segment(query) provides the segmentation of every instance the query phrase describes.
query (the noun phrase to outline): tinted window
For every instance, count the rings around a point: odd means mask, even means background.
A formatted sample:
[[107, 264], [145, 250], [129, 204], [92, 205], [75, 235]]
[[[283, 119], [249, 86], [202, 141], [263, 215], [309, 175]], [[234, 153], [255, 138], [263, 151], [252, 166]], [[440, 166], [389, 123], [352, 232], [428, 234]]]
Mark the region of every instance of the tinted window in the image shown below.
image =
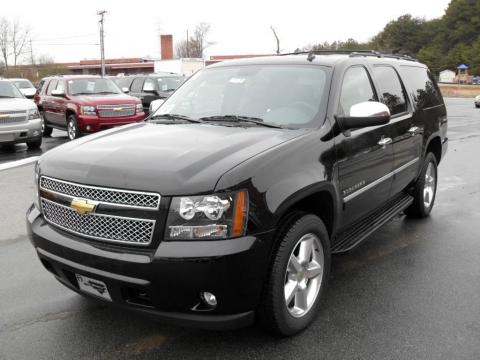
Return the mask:
[[110, 79], [115, 82], [120, 88], [120, 89], [127, 88], [129, 89], [132, 82], [133, 78], [129, 77], [116, 77]]
[[176, 77], [170, 76], [172, 77], [161, 77], [157, 78], [157, 80], [160, 91], [164, 92], [168, 92], [173, 91], [179, 87], [185, 79], [182, 77]]
[[407, 66], [401, 66], [401, 72], [402, 76], [407, 83], [412, 96], [417, 107], [421, 109], [443, 104], [443, 100], [437, 85], [433, 79], [433, 78], [426, 68]]
[[51, 95], [52, 90], [56, 88], [58, 81], [59, 80], [51, 80], [48, 85], [48, 88], [46, 93], [47, 95]]
[[132, 83], [131, 90], [133, 92], [138, 93], [142, 91], [142, 87], [144, 79], [145, 78], [138, 77], [140, 78], [135, 78]]
[[378, 101], [374, 91], [368, 74], [365, 68], [359, 66], [348, 69], [344, 77], [340, 98], [339, 113], [343, 115], [350, 115], [350, 108], [354, 105], [362, 102], [373, 101]]
[[381, 101], [382, 102], [389, 107], [391, 115], [400, 114], [407, 111], [407, 106], [404, 91], [398, 75], [394, 68], [387, 66], [375, 66], [373, 70], [375, 78], [376, 79], [380, 89]]
[[259, 118], [268, 123], [296, 127], [310, 127], [319, 125], [316, 116], [324, 107], [325, 92], [328, 69], [320, 66], [266, 65], [246, 65], [211, 68], [200, 71], [173, 93], [159, 109], [159, 114], [170, 113], [185, 115], [196, 119], [215, 116], [233, 115]]

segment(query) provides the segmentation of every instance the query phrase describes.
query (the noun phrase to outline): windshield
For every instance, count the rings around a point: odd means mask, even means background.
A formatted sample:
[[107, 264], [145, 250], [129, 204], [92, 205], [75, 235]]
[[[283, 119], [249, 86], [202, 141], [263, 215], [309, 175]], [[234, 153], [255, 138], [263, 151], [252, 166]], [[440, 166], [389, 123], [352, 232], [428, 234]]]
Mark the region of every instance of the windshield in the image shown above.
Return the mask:
[[116, 77], [110, 79], [120, 88], [129, 88], [133, 80], [133, 77]]
[[20, 92], [11, 82], [7, 81], [0, 81], [0, 98], [22, 98], [24, 97]]
[[68, 81], [68, 86], [69, 92], [72, 96], [79, 95], [119, 94], [122, 93], [121, 91], [115, 83], [109, 79], [101, 78], [93, 78], [91, 79], [76, 79]]
[[184, 78], [179, 76], [171, 76], [169, 77], [161, 77], [157, 78], [159, 90], [163, 92], [167, 92], [176, 90], [182, 83], [184, 80]]
[[171, 114], [177, 114], [196, 119], [218, 117], [228, 115], [255, 118], [266, 123], [289, 127], [318, 127], [317, 115], [323, 107], [328, 67], [297, 65], [249, 65], [245, 66], [222, 67], [206, 69], [196, 74], [177, 90], [158, 110], [154, 115]]
[[23, 79], [21, 80], [14, 80], [12, 81], [15, 86], [19, 89], [35, 88], [34, 87], [34, 86], [29, 80]]

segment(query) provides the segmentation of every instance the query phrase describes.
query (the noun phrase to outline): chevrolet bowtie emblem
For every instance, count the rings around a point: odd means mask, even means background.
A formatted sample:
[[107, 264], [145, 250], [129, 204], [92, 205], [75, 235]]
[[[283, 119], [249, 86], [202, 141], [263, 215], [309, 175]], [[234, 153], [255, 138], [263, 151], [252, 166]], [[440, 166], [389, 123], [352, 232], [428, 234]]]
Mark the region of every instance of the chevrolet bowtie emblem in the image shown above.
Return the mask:
[[118, 112], [118, 111], [122, 111], [122, 108], [121, 107], [120, 107], [113, 108], [113, 111]]
[[80, 199], [76, 198], [71, 201], [70, 207], [75, 210], [78, 214], [82, 214], [83, 215], [93, 213], [96, 209], [98, 202], [93, 201], [84, 199]]

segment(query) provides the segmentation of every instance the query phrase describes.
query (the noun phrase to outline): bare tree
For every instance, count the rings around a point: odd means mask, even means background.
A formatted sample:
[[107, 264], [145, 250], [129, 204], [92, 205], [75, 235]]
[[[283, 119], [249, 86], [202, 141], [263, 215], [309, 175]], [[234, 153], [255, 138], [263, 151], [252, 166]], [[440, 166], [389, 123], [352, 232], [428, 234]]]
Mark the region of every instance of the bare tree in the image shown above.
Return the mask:
[[1, 17], [3, 18], [0, 18], [0, 50], [4, 66], [5, 66], [6, 71], [8, 71], [8, 62], [10, 54], [10, 25], [9, 21], [5, 18]]
[[276, 54], [280, 54], [281, 50], [280, 49], [280, 41], [275, 29], [273, 26], [270, 26], [270, 30], [271, 29], [276, 40]]
[[16, 19], [12, 24], [11, 38], [12, 54], [15, 68], [20, 59], [25, 53], [24, 51], [28, 42], [29, 37], [30, 29], [21, 25]]
[[177, 57], [190, 57], [203, 58], [204, 50], [209, 46], [213, 44], [213, 42], [207, 42], [207, 36], [210, 30], [210, 24], [202, 22], [196, 26], [192, 37], [181, 41], [176, 45], [176, 51]]

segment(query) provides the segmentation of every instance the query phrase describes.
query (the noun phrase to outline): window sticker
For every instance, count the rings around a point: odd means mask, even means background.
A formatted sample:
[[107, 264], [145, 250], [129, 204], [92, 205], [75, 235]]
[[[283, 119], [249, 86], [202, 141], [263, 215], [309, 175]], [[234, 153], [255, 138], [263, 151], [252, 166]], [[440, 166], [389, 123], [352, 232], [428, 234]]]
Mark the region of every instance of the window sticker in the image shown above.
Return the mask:
[[95, 82], [88, 82], [87, 85], [86, 89], [88, 90], [86, 91], [93, 92], [94, 92], [95, 86]]

